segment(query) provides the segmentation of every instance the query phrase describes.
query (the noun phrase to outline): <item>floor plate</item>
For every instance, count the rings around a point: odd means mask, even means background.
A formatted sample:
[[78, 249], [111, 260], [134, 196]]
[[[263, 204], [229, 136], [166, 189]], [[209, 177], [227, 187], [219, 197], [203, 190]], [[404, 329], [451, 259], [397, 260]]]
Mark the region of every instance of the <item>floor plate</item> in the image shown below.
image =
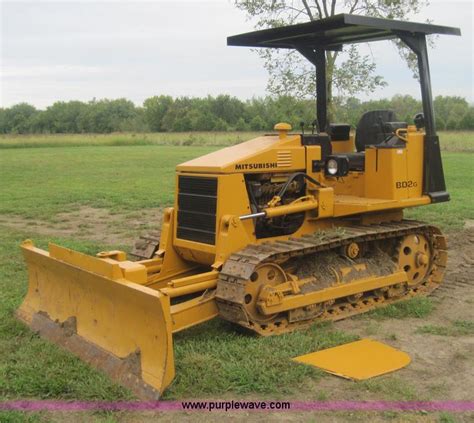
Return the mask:
[[367, 379], [397, 370], [408, 365], [411, 361], [409, 355], [405, 353], [380, 342], [369, 339], [364, 339], [354, 342], [312, 353], [293, 358], [293, 361], [314, 366], [338, 376], [350, 379], [359, 380]]

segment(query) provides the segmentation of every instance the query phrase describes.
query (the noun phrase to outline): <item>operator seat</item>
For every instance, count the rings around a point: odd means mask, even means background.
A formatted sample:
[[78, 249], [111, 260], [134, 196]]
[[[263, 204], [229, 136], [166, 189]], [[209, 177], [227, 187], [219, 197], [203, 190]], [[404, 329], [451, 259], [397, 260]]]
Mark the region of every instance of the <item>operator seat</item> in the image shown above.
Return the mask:
[[403, 122], [398, 122], [395, 113], [391, 110], [375, 110], [364, 113], [360, 119], [356, 129], [355, 143], [357, 152], [351, 153], [340, 153], [339, 156], [344, 156], [348, 158], [350, 171], [365, 171], [365, 150], [367, 146], [375, 146], [387, 148], [400, 148], [404, 147], [404, 143], [397, 137], [393, 134], [398, 128], [407, 128], [407, 123]]
[[[377, 145], [384, 142], [387, 135], [386, 123], [397, 122], [396, 114], [390, 110], [372, 110], [374, 111], [369, 111], [363, 114], [360, 119], [356, 129], [355, 143], [357, 151], [360, 152], [365, 151], [366, 146], [371, 145]], [[388, 134], [392, 133], [388, 130]]]

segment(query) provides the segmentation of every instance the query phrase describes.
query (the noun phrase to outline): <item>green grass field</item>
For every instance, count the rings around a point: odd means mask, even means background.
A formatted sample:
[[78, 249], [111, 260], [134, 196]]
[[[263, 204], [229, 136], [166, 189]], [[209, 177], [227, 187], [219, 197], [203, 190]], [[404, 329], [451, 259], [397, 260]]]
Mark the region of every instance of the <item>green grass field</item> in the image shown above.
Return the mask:
[[[13, 214], [29, 218], [52, 219], [57, 213], [73, 210], [81, 205], [106, 208], [115, 212], [124, 212], [164, 206], [172, 204], [174, 184], [174, 168], [176, 164], [220, 148], [216, 146], [186, 146], [188, 147], [147, 145], [105, 146], [95, 146], [73, 147], [13, 148], [1, 150], [0, 163], [2, 183], [0, 209], [0, 214]], [[445, 228], [458, 228], [462, 226], [464, 219], [474, 219], [474, 200], [470, 194], [470, 186], [467, 180], [468, 176], [473, 174], [471, 153], [445, 152], [443, 156], [448, 189], [452, 197], [452, 202], [434, 205], [407, 212], [409, 217], [418, 218], [440, 223]], [[464, 138], [465, 149], [474, 143], [474, 136]]]
[[[75, 210], [82, 206], [108, 209], [111, 213], [124, 214], [171, 205], [174, 191], [174, 168], [176, 164], [246, 138], [248, 134], [187, 134], [135, 135], [24, 137], [0, 137], [0, 217], [20, 217], [24, 220], [54, 221], [59, 213]], [[215, 320], [179, 334], [175, 338], [176, 379], [164, 397], [168, 399], [193, 398], [240, 395], [281, 398], [288, 394], [297, 395], [301, 390], [326, 376], [317, 370], [290, 362], [291, 357], [357, 339], [355, 335], [337, 329], [331, 324], [317, 325], [307, 330], [272, 338], [258, 338], [239, 332], [223, 321]], [[4, 225], [0, 223], [0, 398], [119, 399], [131, 398], [130, 393], [67, 353], [40, 338], [14, 319], [13, 315], [26, 291], [26, 273], [18, 246], [23, 239], [33, 237], [40, 247], [51, 241], [92, 254], [103, 248], [118, 246], [60, 236], [37, 235], [32, 230]], [[446, 148], [443, 157], [448, 188], [452, 198], [451, 202], [408, 212], [408, 216], [431, 221], [450, 231], [461, 229], [467, 219], [474, 219], [474, 205], [471, 186], [473, 171], [474, 134], [442, 133]], [[423, 299], [393, 306], [367, 317], [376, 320], [385, 318], [424, 317], [432, 311], [431, 301]], [[447, 329], [427, 326], [424, 330], [429, 333], [472, 333], [470, 322]], [[379, 398], [393, 399], [391, 391], [377, 388], [377, 384], [359, 385], [362, 390], [380, 392]], [[419, 399], [412, 388], [400, 388], [397, 399]], [[23, 421], [23, 415], [15, 413], [0, 415], [0, 421]], [[186, 143], [179, 140], [192, 138], [200, 141]], [[135, 142], [149, 136], [150, 142]], [[126, 220], [119, 229], [127, 230]], [[329, 394], [322, 392], [321, 398], [326, 399]]]

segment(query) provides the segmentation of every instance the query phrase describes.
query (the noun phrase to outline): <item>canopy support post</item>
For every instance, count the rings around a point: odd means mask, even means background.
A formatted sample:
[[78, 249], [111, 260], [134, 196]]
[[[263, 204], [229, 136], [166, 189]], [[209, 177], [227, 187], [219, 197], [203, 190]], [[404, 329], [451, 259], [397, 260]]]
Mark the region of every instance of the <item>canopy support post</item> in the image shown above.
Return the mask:
[[449, 201], [449, 195], [446, 191], [446, 187], [445, 182], [440, 149], [439, 138], [436, 133], [434, 108], [433, 103], [426, 37], [425, 34], [418, 33], [412, 34], [408, 34], [404, 32], [398, 32], [397, 34], [402, 41], [417, 55], [418, 63], [419, 79], [421, 91], [425, 128], [424, 151], [423, 192], [425, 195], [429, 195], [433, 203], [440, 202]]

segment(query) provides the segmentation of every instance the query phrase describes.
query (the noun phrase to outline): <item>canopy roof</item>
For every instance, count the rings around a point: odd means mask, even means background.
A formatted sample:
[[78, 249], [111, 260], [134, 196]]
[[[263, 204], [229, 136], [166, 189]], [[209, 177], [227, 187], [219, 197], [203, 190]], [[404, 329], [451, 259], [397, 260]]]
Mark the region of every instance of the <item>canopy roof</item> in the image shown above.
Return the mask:
[[327, 106], [326, 50], [341, 50], [344, 44], [348, 44], [392, 39], [399, 38], [415, 53], [417, 57], [424, 118], [425, 135], [423, 177], [423, 193], [429, 195], [433, 202], [446, 201], [450, 198], [446, 191], [438, 138], [436, 134], [426, 38], [426, 34], [462, 35], [458, 28], [435, 25], [369, 17], [358, 15], [340, 14], [325, 19], [294, 25], [252, 32], [228, 37], [227, 44], [233, 46], [281, 48], [295, 49], [316, 66], [316, 76], [317, 120], [321, 131], [328, 131]]
[[339, 14], [332, 17], [300, 24], [251, 32], [233, 36], [227, 38], [227, 44], [233, 46], [263, 47], [278, 48], [322, 48], [326, 50], [336, 50], [341, 48], [343, 44], [347, 44], [392, 39], [404, 34], [408, 35], [421, 34], [438, 34], [461, 35], [460, 29], [456, 28], [422, 23], [417, 23], [347, 14]]

